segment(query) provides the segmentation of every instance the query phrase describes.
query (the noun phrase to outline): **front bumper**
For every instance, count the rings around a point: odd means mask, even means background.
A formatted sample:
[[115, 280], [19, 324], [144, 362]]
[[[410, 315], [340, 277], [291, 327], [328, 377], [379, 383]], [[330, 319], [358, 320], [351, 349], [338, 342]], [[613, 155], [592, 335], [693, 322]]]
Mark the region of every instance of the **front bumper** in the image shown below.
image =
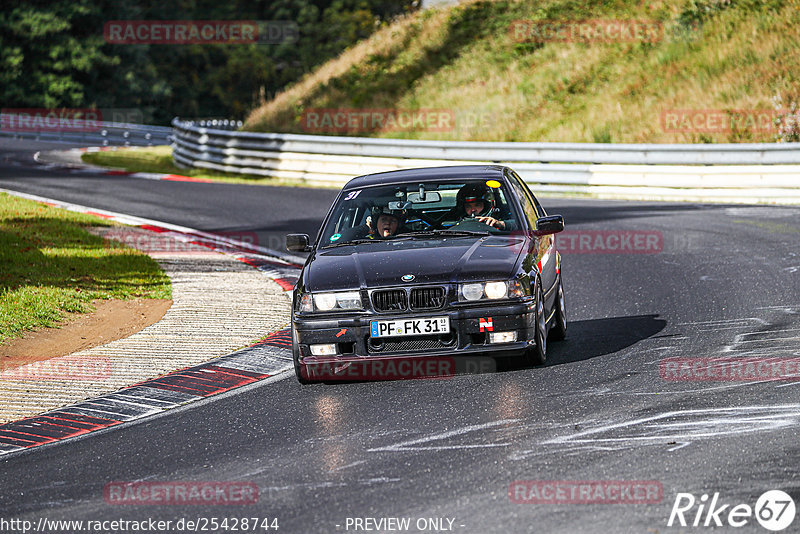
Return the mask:
[[[408, 374], [415, 376], [447, 376], [467, 370], [485, 371], [490, 364], [484, 354], [489, 353], [495, 356], [519, 354], [535, 342], [535, 301], [528, 299], [518, 302], [466, 307], [454, 307], [420, 313], [346, 315], [330, 317], [293, 316], [293, 348], [297, 369], [305, 379], [334, 379], [343, 375], [348, 379], [372, 379], [389, 378], [394, 374], [401, 378]], [[374, 320], [396, 320], [447, 315], [450, 322], [450, 335], [408, 336], [376, 340], [371, 337], [370, 322]], [[313, 356], [309, 345], [334, 344], [337, 354], [329, 356]], [[516, 342], [491, 343], [489, 333], [516, 332]]]

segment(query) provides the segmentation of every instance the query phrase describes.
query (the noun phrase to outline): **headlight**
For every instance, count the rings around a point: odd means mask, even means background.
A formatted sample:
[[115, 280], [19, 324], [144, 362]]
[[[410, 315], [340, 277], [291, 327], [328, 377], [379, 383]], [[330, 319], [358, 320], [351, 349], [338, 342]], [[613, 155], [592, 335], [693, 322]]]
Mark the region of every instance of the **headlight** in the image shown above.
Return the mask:
[[492, 299], [500, 299], [505, 297], [507, 293], [507, 287], [506, 282], [487, 282], [484, 290], [487, 298]]
[[321, 293], [313, 296], [314, 303], [317, 309], [323, 311], [327, 311], [332, 309], [336, 307], [337, 301], [336, 295], [331, 293]]
[[494, 300], [508, 298], [517, 298], [525, 295], [524, 288], [520, 281], [516, 280], [508, 281], [497, 281], [482, 283], [469, 283], [460, 285], [459, 301], [476, 301], [482, 299], [487, 299]]
[[337, 306], [342, 309], [358, 309], [362, 308], [362, 303], [360, 293], [356, 291], [354, 292], [336, 293]]
[[360, 293], [355, 290], [350, 292], [333, 292], [325, 293], [303, 294], [298, 301], [298, 311], [302, 312], [325, 311], [333, 311], [363, 308]]
[[461, 286], [461, 294], [464, 300], [471, 301], [479, 300], [483, 295], [484, 288], [482, 283], [475, 283], [471, 284], [465, 284]]

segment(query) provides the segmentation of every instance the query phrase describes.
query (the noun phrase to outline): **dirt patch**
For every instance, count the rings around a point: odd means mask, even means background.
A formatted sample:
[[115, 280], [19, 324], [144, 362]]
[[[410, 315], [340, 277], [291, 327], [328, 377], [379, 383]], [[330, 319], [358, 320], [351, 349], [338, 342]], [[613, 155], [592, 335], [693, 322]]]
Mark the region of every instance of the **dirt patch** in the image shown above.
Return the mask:
[[95, 311], [89, 314], [75, 314], [66, 319], [60, 328], [46, 328], [27, 333], [22, 337], [0, 345], [0, 369], [11, 369], [33, 362], [45, 360], [102, 345], [131, 335], [160, 320], [172, 304], [172, 300], [152, 299], [120, 300], [94, 300]]

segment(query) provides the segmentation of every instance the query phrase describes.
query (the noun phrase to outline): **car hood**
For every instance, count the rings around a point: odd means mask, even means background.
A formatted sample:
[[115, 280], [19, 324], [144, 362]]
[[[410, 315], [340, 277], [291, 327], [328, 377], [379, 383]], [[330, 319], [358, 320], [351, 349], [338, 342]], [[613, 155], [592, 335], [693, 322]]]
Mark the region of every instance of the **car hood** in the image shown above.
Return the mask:
[[510, 278], [515, 274], [518, 259], [525, 246], [526, 238], [521, 236], [488, 236], [479, 238], [458, 237], [426, 240], [390, 240], [318, 250], [305, 268], [303, 281], [306, 290], [317, 291], [401, 285], [405, 283], [401, 277], [411, 274], [415, 278], [409, 283], [418, 284]]

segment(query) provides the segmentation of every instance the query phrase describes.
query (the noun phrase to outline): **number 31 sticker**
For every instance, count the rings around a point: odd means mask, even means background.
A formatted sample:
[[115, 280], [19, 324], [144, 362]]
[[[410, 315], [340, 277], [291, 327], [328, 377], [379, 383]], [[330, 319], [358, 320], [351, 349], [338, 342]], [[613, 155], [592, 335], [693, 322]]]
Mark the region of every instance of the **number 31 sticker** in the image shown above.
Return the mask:
[[360, 194], [361, 190], [357, 190], [349, 193], [349, 194], [343, 199], [347, 201], [355, 199], [359, 194]]

